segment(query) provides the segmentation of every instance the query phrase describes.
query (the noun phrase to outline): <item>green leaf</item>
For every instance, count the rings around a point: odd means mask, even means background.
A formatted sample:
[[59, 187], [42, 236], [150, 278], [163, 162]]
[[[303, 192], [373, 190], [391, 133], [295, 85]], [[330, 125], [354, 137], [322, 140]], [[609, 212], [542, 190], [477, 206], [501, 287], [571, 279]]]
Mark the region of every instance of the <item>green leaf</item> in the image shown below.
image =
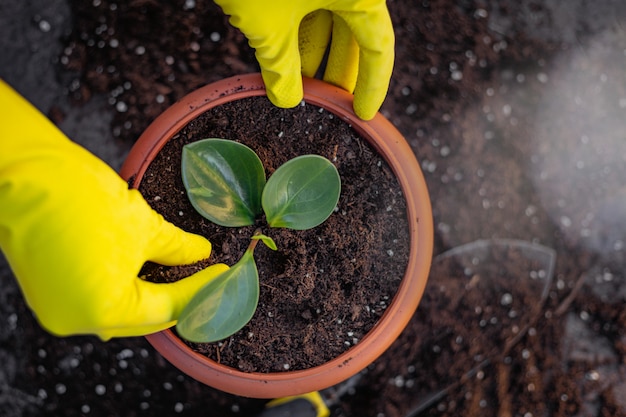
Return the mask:
[[253, 250], [248, 249], [236, 264], [201, 288], [184, 309], [179, 318], [176, 329], [180, 336], [192, 342], [205, 343], [217, 341], [227, 338], [245, 326], [253, 316], [257, 306], [259, 297], [259, 284], [258, 273], [253, 256]]
[[266, 246], [272, 250], [276, 251], [277, 250], [277, 246], [274, 240], [270, 237], [262, 234], [257, 234], [259, 235], [253, 235], [251, 239], [255, 240], [259, 240], [263, 242]]
[[268, 180], [262, 194], [262, 206], [266, 216], [268, 224], [272, 227], [284, 227], [297, 230], [303, 230], [312, 228], [320, 224], [328, 218], [335, 208], [339, 199], [341, 184], [339, 175], [334, 165], [327, 159], [318, 155], [303, 155], [293, 159], [278, 168]]
[[182, 178], [189, 198], [194, 208], [204, 217], [221, 226], [235, 227], [252, 225], [261, 213], [261, 196], [265, 181], [264, 169], [259, 158], [251, 149], [244, 145], [234, 141], [222, 139], [204, 139], [184, 146], [182, 153]]

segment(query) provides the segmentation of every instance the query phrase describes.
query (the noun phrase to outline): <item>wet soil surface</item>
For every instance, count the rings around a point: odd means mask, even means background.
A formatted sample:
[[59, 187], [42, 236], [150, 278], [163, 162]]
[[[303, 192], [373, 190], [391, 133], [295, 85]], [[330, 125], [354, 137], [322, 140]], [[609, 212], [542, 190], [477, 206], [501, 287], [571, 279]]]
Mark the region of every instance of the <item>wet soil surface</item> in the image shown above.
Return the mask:
[[[389, 94], [382, 111], [408, 139], [423, 169], [431, 195], [435, 225], [435, 259], [424, 300], [407, 329], [386, 354], [370, 366], [355, 388], [333, 410], [333, 416], [626, 416], [625, 243], [626, 113], [626, 4], [618, 1], [412, 1], [389, 1], [397, 37], [397, 59]], [[32, 100], [75, 138], [116, 164], [120, 156], [155, 116], [184, 94], [210, 81], [258, 69], [244, 39], [212, 3], [198, 0], [168, 2], [95, 0], [20, 4], [1, 0], [3, 27], [23, 48], [5, 48], [0, 74]], [[2, 268], [0, 415], [83, 415], [200, 415], [253, 416], [264, 403], [220, 393], [180, 374], [139, 337], [103, 343], [92, 337], [54, 338], [41, 330], [26, 307], [7, 267]], [[78, 115], [99, 115], [108, 125], [96, 138], [85, 138], [93, 123], [78, 125]], [[54, 100], [38, 95], [43, 83], [56, 85]], [[52, 32], [58, 42], [48, 49], [44, 45]], [[34, 62], [49, 70], [40, 75]]]

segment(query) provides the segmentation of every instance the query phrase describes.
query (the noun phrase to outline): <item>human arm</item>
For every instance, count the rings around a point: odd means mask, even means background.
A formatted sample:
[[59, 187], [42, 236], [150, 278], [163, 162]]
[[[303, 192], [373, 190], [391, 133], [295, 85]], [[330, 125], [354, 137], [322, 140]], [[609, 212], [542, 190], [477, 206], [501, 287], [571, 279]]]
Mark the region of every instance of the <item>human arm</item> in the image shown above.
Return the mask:
[[212, 245], [203, 237], [185, 232], [166, 221], [150, 207], [137, 190], [129, 190], [127, 185], [115, 171], [91, 153], [71, 141], [46, 118], [0, 79], [0, 247], [16, 277], [26, 300], [44, 328], [57, 335], [95, 334], [104, 340], [114, 337], [144, 335], [165, 329], [173, 325], [184, 307], [201, 286], [229, 267], [222, 264], [214, 265], [174, 284], [154, 284], [136, 277], [146, 260], [168, 265], [187, 264], [209, 257]]

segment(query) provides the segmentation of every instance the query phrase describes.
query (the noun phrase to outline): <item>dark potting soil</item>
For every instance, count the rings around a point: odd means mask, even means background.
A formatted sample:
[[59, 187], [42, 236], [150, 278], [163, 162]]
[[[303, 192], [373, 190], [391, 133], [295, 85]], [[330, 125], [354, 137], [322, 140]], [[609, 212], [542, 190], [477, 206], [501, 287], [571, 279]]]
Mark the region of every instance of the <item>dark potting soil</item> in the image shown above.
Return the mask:
[[182, 278], [208, 264], [222, 262], [232, 266], [242, 256], [256, 227], [266, 225], [261, 218], [254, 227], [228, 228], [216, 225], [197, 214], [188, 200], [181, 179], [181, 151], [185, 144], [205, 138], [227, 138], [246, 144], [258, 154], [269, 176], [282, 164], [299, 155], [320, 154], [336, 164], [342, 183], [341, 195], [336, 211], [321, 226], [305, 231], [263, 228], [263, 232], [274, 239], [278, 247], [277, 252], [258, 244], [255, 254], [260, 280], [259, 306], [251, 322], [233, 336], [221, 342], [207, 344], [189, 343], [194, 349], [218, 362], [246, 372], [275, 372], [311, 368], [332, 359], [356, 344], [377, 322], [394, 296], [407, 264], [409, 244], [406, 204], [396, 179], [386, 162], [341, 119], [314, 105], [301, 105], [293, 109], [278, 109], [265, 97], [254, 97], [223, 105], [208, 111], [187, 125], [167, 143], [149, 167], [138, 188], [151, 205], [168, 220], [185, 230], [203, 235], [213, 242], [213, 253], [207, 261], [195, 267], [166, 267], [154, 264], [147, 265], [142, 272], [149, 281], [171, 282]]

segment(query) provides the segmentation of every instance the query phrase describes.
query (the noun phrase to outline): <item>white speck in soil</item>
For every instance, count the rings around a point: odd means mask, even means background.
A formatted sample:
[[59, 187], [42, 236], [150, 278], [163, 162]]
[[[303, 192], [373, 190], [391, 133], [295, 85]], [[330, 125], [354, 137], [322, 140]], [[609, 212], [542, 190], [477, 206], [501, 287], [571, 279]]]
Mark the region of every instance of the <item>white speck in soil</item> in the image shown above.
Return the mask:
[[126, 359], [131, 358], [134, 356], [134, 352], [130, 349], [123, 349], [123, 350], [119, 352], [116, 356], [118, 360]]
[[600, 375], [598, 371], [594, 370], [590, 371], [585, 375], [586, 379], [593, 381], [597, 381], [600, 379]]
[[128, 109], [128, 107], [125, 102], [121, 101], [118, 101], [116, 105], [116, 110], [121, 113], [123, 113], [127, 111]]
[[393, 380], [393, 385], [394, 385], [399, 388], [403, 387], [405, 383], [404, 377], [401, 375], [397, 375]]
[[495, 52], [499, 52], [507, 49], [508, 45], [508, 43], [504, 40], [498, 42], [493, 44], [493, 49]]
[[7, 320], [9, 325], [9, 327], [11, 330], [15, 330], [17, 327], [18, 318], [17, 314], [13, 313], [11, 314], [10, 314]]
[[549, 79], [548, 75], [542, 72], [537, 74], [537, 79], [539, 82], [544, 84], [548, 82]]
[[38, 25], [40, 30], [45, 33], [50, 32], [51, 28], [51, 25], [47, 20], [43, 19], [41, 20], [40, 20]]
[[476, 9], [474, 13], [474, 18], [478, 19], [479, 18], [486, 18], [488, 17], [488, 13], [487, 10], [480, 8], [478, 9]]
[[96, 35], [100, 35], [106, 32], [108, 28], [106, 24], [103, 23], [103, 24], [97, 27], [94, 31], [94, 32]]
[[567, 228], [571, 226], [572, 224], [572, 222], [570, 218], [566, 216], [561, 216], [560, 222], [562, 226]]
[[123, 86], [119, 86], [110, 91], [110, 96], [115, 98], [117, 97], [124, 92], [124, 90]]
[[512, 304], [513, 298], [511, 294], [510, 293], [507, 293], [503, 294], [500, 301], [501, 305], [505, 306], [510, 305]]
[[435, 172], [437, 168], [437, 163], [434, 161], [430, 161], [426, 160], [422, 163], [422, 167], [425, 171], [429, 173], [433, 173]]

